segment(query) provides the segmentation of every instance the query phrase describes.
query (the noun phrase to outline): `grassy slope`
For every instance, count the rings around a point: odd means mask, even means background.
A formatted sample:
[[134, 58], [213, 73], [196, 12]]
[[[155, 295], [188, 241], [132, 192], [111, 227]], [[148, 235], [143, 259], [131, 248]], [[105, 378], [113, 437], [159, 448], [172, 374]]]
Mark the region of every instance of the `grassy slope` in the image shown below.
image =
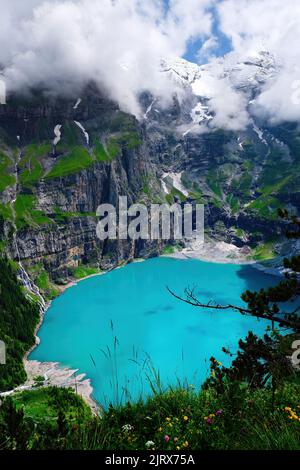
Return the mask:
[[32, 144], [27, 147], [24, 155], [19, 163], [20, 174], [19, 179], [20, 182], [23, 186], [28, 187], [38, 183], [41, 179], [44, 172], [41, 161], [44, 156], [51, 152], [51, 144]]
[[21, 229], [27, 226], [35, 227], [41, 225], [52, 223], [52, 221], [40, 211], [35, 209], [37, 201], [34, 195], [26, 194], [22, 194], [17, 197], [15, 204], [16, 220], [17, 229]]
[[[298, 419], [299, 409], [300, 384], [287, 384], [276, 393], [275, 409], [272, 405], [272, 391], [267, 389], [251, 391], [241, 383], [229, 384], [226, 392], [219, 396], [213, 388], [197, 392], [193, 387], [171, 389], [164, 391], [156, 391], [152, 397], [147, 400], [111, 408], [103, 413], [101, 418], [92, 418], [90, 412], [78, 397], [71, 391], [50, 388], [24, 392], [13, 397], [18, 410], [24, 409], [25, 420], [35, 423], [35, 428], [31, 425], [32, 430], [22, 442], [23, 448], [47, 449], [52, 448], [70, 449], [142, 450], [180, 451], [203, 450], [281, 450], [300, 450], [300, 427]], [[0, 405], [0, 428], [5, 410]]]
[[0, 151], [0, 192], [4, 191], [6, 188], [14, 184], [15, 182], [15, 177], [11, 175], [9, 169], [12, 165], [12, 163], [8, 156], [4, 153]]
[[89, 168], [93, 164], [93, 160], [91, 156], [87, 150], [83, 147], [75, 146], [70, 152], [67, 156], [60, 157], [50, 172], [46, 175], [46, 179], [59, 178], [70, 174], [79, 172], [84, 169]]

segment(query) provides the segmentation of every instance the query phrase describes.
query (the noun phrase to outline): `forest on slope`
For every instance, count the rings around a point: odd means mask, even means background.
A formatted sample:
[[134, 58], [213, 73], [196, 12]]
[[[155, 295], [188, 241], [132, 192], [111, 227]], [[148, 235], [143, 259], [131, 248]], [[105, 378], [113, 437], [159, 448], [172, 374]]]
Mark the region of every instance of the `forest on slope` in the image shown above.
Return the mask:
[[34, 332], [39, 320], [39, 305], [26, 296], [24, 288], [20, 284], [14, 271], [11, 263], [3, 258], [0, 258], [0, 339], [6, 344], [6, 364], [0, 367], [0, 391], [3, 392], [11, 389], [20, 384], [26, 380], [26, 375], [23, 363], [23, 358], [25, 354], [35, 342]]

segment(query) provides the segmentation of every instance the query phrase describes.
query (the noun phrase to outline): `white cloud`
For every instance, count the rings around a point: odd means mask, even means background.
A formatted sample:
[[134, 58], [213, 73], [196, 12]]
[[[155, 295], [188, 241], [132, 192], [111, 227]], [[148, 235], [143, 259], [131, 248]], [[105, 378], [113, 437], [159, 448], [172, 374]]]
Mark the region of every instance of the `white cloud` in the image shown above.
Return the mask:
[[209, 107], [215, 117], [211, 124], [218, 126], [227, 125], [231, 128], [244, 128], [248, 118], [247, 103], [242, 94], [234, 89], [218, 68], [214, 55], [218, 42], [213, 25], [213, 7], [220, 21], [220, 29], [232, 42], [233, 50], [226, 58], [226, 64], [242, 61], [261, 50], [269, 50], [281, 68], [277, 78], [269, 81], [252, 105], [251, 113], [258, 114], [275, 123], [281, 120], [300, 120], [299, 100], [294, 99], [300, 77], [300, 3], [293, 0], [200, 0], [169, 0], [169, 9], [163, 0], [0, 0], [0, 63], [7, 79], [8, 91], [42, 85], [50, 90], [75, 93], [76, 89], [93, 79], [113, 98], [119, 101], [122, 108], [139, 115], [137, 95], [140, 91], [147, 89], [156, 95], [169, 99], [174, 91], [164, 74], [159, 73], [159, 64], [162, 57], [183, 56], [190, 41], [201, 38], [204, 42], [199, 52], [201, 61], [207, 59], [216, 68], [209, 84], [205, 82], [205, 87], [211, 89]]
[[198, 61], [201, 63], [206, 61], [212, 57], [214, 57], [214, 51], [218, 48], [219, 44], [218, 38], [215, 36], [211, 36], [205, 41], [200, 49], [197, 54]]
[[300, 3], [293, 0], [239, 0], [225, 0], [219, 4], [218, 10], [220, 18], [222, 32], [232, 39], [233, 49], [233, 55], [236, 60], [245, 60], [245, 57], [255, 54], [261, 50], [268, 50], [273, 56], [280, 69], [276, 79], [269, 81], [260, 95], [252, 105], [252, 112], [267, 118], [270, 122], [275, 123], [286, 120], [293, 121], [300, 121], [300, 107], [295, 98], [295, 84], [300, 78]]
[[207, 9], [215, 0], [170, 0], [170, 9], [165, 15], [163, 2], [159, 0], [149, 0], [145, 3], [140, 0], [69, 0], [49, 1], [35, 0], [23, 2], [8, 0], [0, 0], [1, 9], [0, 30], [0, 43], [6, 45], [0, 49], [0, 62], [4, 67], [9, 90], [23, 89], [41, 84], [51, 89], [63, 91], [74, 90], [90, 80], [94, 80], [119, 102], [122, 108], [138, 115], [139, 109], [136, 98], [138, 92], [147, 89], [157, 95], [171, 95], [170, 85], [159, 72], [160, 58], [183, 54], [190, 38], [210, 34], [212, 19]]
[[242, 130], [246, 128], [250, 121], [249, 115], [247, 109], [247, 97], [241, 92], [239, 92], [233, 88], [229, 77], [224, 74], [224, 66], [223, 61], [217, 59], [210, 62], [209, 67], [204, 67], [199, 79], [195, 81], [192, 87], [194, 94], [204, 97], [208, 99], [207, 105], [212, 117], [208, 124], [209, 128], [221, 128], [233, 131]]

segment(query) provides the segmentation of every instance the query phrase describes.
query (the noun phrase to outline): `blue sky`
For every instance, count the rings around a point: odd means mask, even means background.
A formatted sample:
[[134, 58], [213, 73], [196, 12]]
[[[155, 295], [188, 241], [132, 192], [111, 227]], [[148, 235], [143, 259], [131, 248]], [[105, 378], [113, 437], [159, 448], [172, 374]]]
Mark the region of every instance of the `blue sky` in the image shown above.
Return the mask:
[[[218, 40], [218, 47], [213, 51], [215, 56], [222, 56], [231, 51], [231, 43], [229, 39], [221, 32], [216, 23], [214, 29], [214, 34]], [[206, 61], [199, 61], [198, 52], [201, 48], [204, 42], [201, 38], [198, 40], [194, 41], [189, 44], [187, 53], [185, 54], [184, 58], [192, 62], [202, 63]]]
[[[212, 11], [214, 19], [213, 34], [218, 40], [218, 44], [217, 48], [213, 50], [213, 54], [217, 56], [223, 56], [227, 53], [232, 49], [231, 45], [231, 41], [220, 31], [218, 15], [214, 7]], [[192, 62], [201, 63], [205, 62], [205, 60], [199, 60], [198, 53], [205, 41], [206, 40], [202, 38], [192, 41], [188, 45], [188, 49], [184, 57], [187, 61], [188, 60]], [[164, 0], [166, 11], [169, 5], [169, 0]]]

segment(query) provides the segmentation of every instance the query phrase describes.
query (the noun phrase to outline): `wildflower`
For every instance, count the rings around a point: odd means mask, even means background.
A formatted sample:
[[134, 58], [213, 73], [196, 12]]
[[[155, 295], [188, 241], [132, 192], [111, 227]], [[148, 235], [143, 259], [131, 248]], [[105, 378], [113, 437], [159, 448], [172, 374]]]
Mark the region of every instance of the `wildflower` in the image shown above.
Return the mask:
[[170, 440], [170, 436], [166, 435], [164, 437], [165, 442], [168, 443]]
[[167, 417], [166, 420], [168, 422], [172, 421], [171, 420], [171, 418]]
[[150, 448], [152, 445], [152, 447], [156, 444], [152, 441], [151, 440], [147, 441], [145, 445], [147, 447], [145, 448]]
[[213, 424], [213, 422], [212, 418], [208, 417], [206, 420], [206, 423], [209, 425]]
[[176, 449], [179, 450], [180, 450], [180, 446], [176, 446]]
[[188, 421], [189, 419], [189, 417], [185, 415], [184, 418], [183, 416], [184, 421]]
[[124, 425], [122, 428], [123, 432], [124, 432], [128, 433], [134, 430], [134, 427], [132, 425], [128, 424]]
[[187, 448], [189, 445], [188, 441], [186, 441], [183, 443], [183, 447]]
[[162, 427], [161, 426], [158, 430], [160, 433], [162, 431]]
[[284, 410], [285, 411], [289, 414], [288, 418], [291, 420], [294, 420], [300, 422], [300, 418], [294, 410], [290, 407], [285, 407]]
[[176, 438], [175, 436], [174, 441], [175, 445], [178, 440], [177, 436]]
[[220, 409], [216, 411], [216, 415], [219, 416], [224, 412], [222, 411], [224, 410]]

